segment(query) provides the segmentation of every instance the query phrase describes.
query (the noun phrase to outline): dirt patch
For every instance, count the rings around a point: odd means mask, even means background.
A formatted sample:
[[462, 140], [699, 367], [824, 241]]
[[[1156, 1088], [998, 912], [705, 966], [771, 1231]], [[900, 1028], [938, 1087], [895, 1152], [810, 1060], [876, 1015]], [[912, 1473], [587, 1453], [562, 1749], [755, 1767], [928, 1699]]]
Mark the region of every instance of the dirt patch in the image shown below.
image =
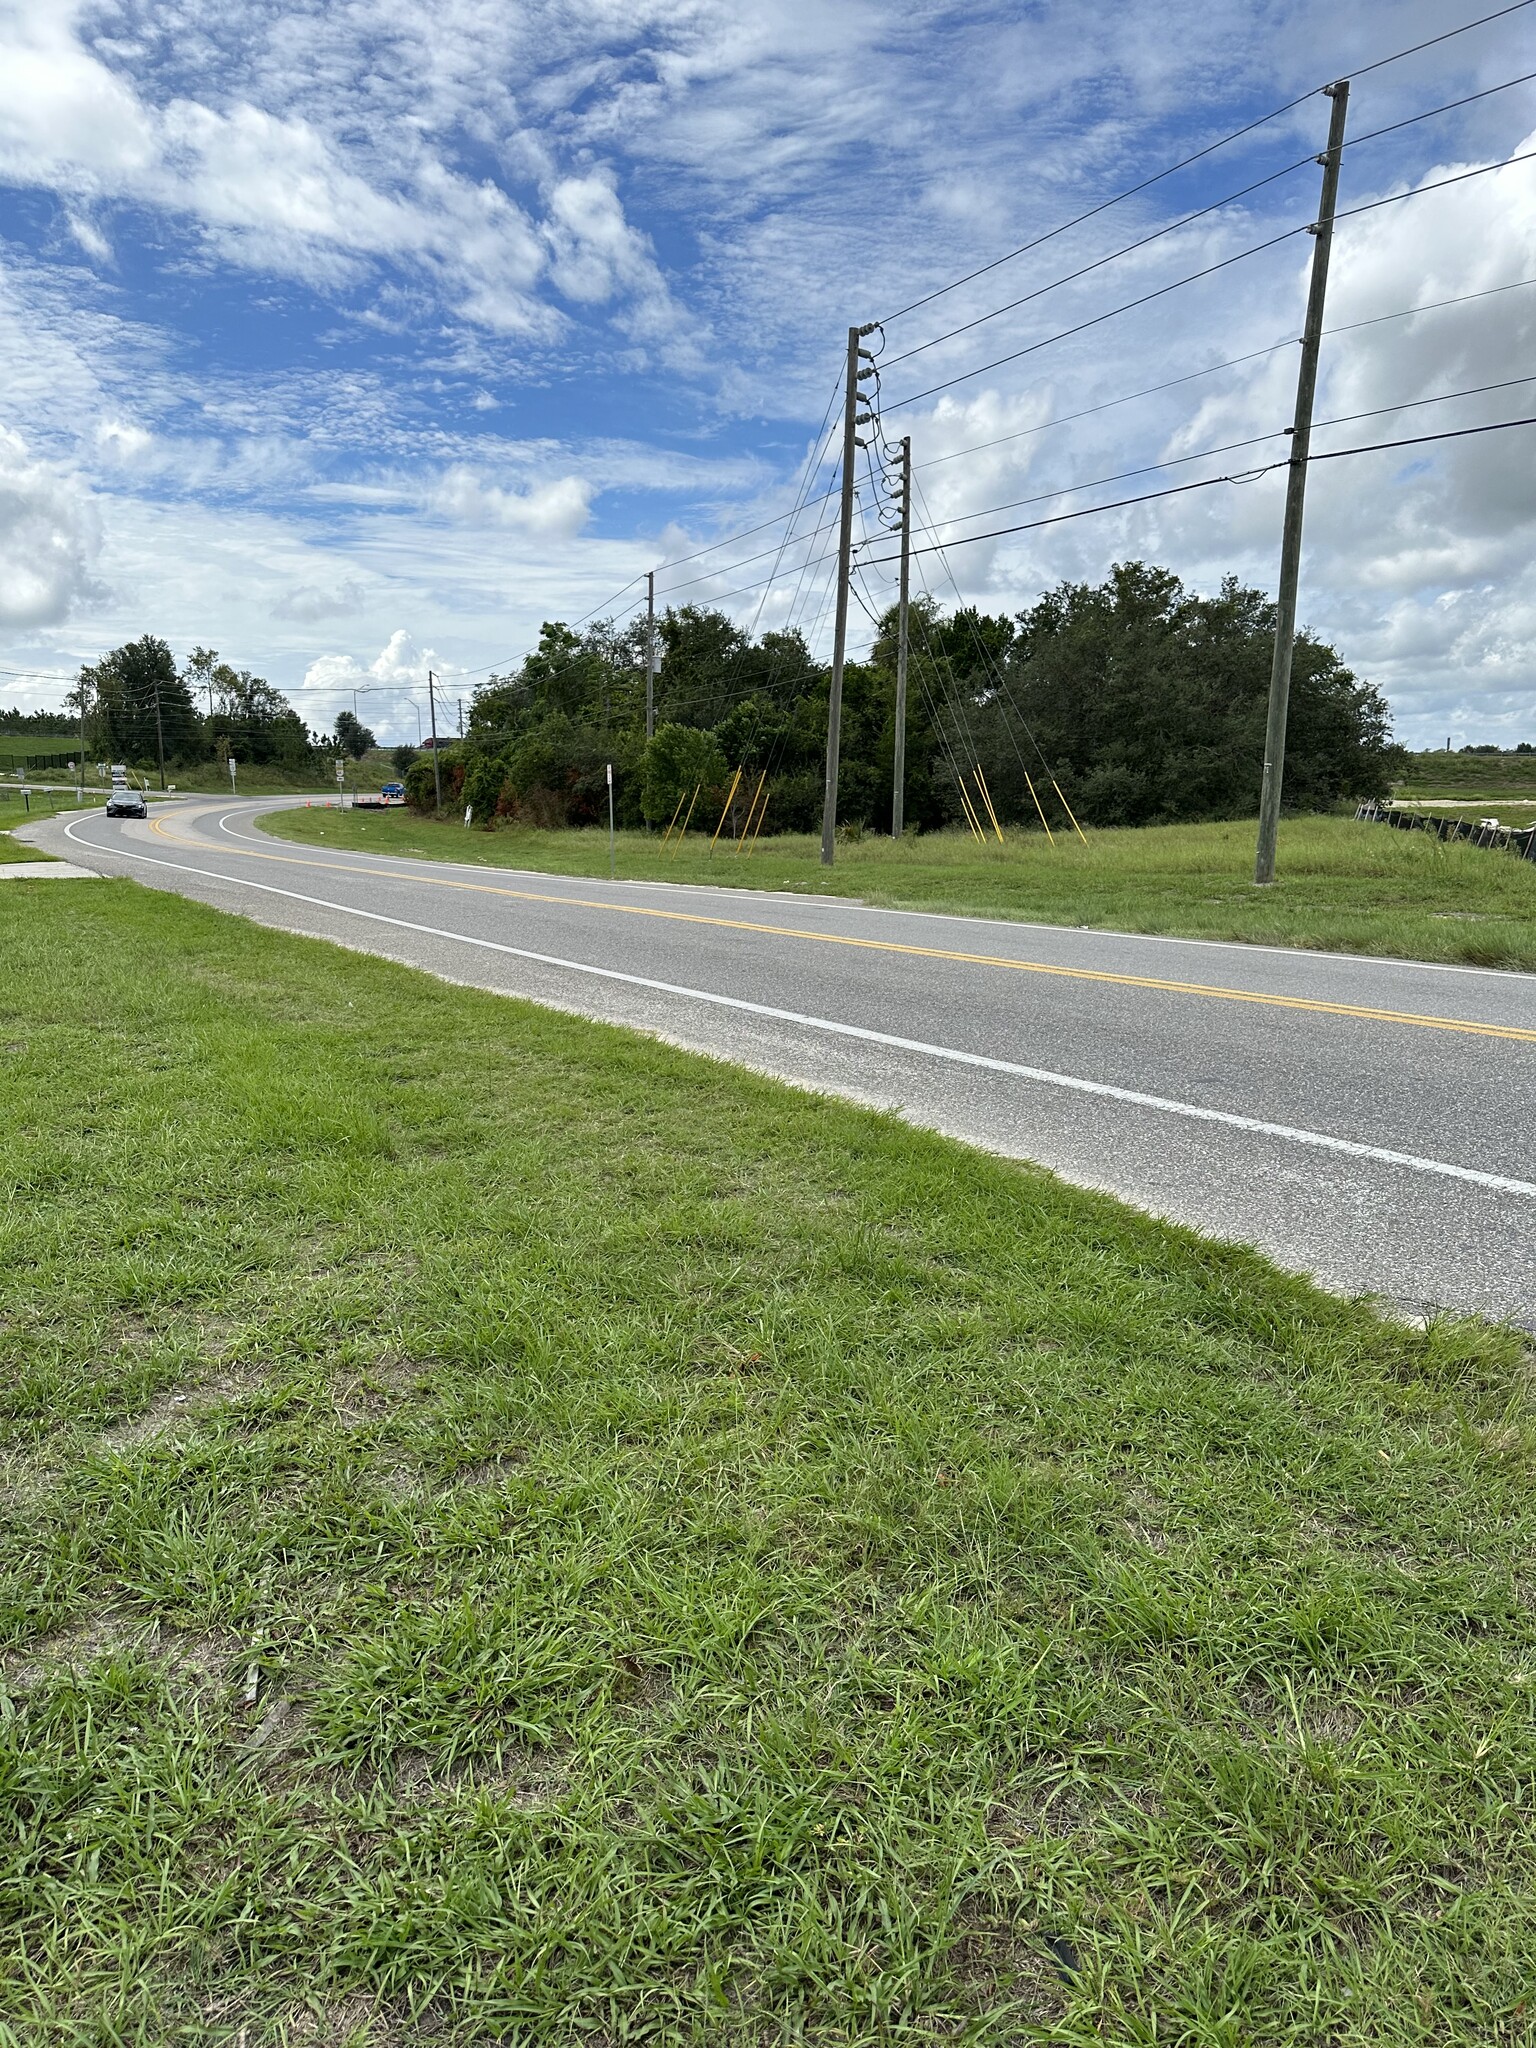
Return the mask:
[[264, 1382], [265, 1374], [257, 1371], [243, 1372], [236, 1370], [209, 1381], [188, 1383], [161, 1394], [137, 1417], [106, 1430], [99, 1440], [100, 1447], [113, 1452], [120, 1452], [193, 1430], [210, 1414], [245, 1397]]
[[216, 1691], [233, 1682], [232, 1675], [245, 1651], [238, 1637], [226, 1632], [191, 1632], [164, 1628], [157, 1620], [123, 1610], [106, 1607], [72, 1627], [0, 1656], [0, 1685], [13, 1692], [26, 1692], [64, 1673], [81, 1673], [106, 1658], [131, 1653], [152, 1658], [162, 1666], [168, 1678], [200, 1691]]

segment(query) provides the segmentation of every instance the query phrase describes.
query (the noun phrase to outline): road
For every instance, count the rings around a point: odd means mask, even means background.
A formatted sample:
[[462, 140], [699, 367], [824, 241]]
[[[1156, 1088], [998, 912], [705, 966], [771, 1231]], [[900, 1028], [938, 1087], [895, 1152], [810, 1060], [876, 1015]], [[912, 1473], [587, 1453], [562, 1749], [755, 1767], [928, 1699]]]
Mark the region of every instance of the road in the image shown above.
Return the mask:
[[189, 800], [138, 823], [92, 814], [32, 828], [33, 842], [83, 864], [490, 989], [630, 1026], [804, 1085], [884, 1107], [998, 1153], [1025, 1158], [1211, 1235], [1246, 1243], [1341, 1292], [1381, 1294], [1406, 1310], [1473, 1309], [1536, 1330], [1536, 977], [1492, 971], [871, 909], [846, 899], [570, 878], [303, 847], [263, 835], [259, 815], [292, 799]]

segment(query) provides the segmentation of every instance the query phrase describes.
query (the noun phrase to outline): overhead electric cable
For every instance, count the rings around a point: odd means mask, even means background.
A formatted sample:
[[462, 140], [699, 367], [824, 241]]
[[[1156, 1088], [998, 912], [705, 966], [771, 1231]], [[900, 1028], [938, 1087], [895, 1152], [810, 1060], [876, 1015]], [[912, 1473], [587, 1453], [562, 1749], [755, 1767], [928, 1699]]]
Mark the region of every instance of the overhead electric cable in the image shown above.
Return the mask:
[[[913, 555], [941, 552], [945, 546], [961, 546], [984, 540], [1042, 528], [1224, 484], [1256, 481], [1274, 470], [1289, 466], [1283, 460], [1235, 474], [1204, 479], [1007, 527], [910, 550]], [[1379, 452], [1461, 438], [1523, 426], [1536, 425], [1536, 415], [1471, 427], [1397, 439], [1387, 442], [1309, 454], [1308, 463]], [[896, 554], [872, 558], [875, 563], [899, 560]]]
[[[1321, 85], [1310, 89], [1174, 163], [997, 258], [957, 278], [884, 317], [882, 324], [889, 324], [1046, 243], [1288, 113], [1324, 89]], [[1358, 78], [1536, 4], [1536, 0], [1514, 0], [1512, 4], [1350, 71], [1351, 78]]]
[[[1288, 336], [1274, 344], [1138, 390], [1036, 424], [914, 464], [914, 469], [924, 470], [1064, 425], [1270, 355], [1297, 344], [1299, 336]], [[1323, 328], [1324, 336], [1349, 332], [1475, 301], [1486, 297], [1536, 285], [1536, 278], [1529, 278], [1471, 293], [1463, 294], [1359, 321]]]
[[[995, 360], [955, 375], [921, 391], [892, 402], [886, 410], [901, 410], [965, 381], [1022, 358], [1153, 301], [1310, 230], [1311, 223], [1304, 223], [1234, 253], [1230, 256], [1068, 328], [1042, 338]], [[1338, 221], [1414, 198], [1536, 158], [1533, 150], [1349, 209], [1334, 216]]]
[[[1092, 489], [1279, 439], [1290, 433], [1290, 428], [1278, 428], [1261, 434], [1143, 465], [1137, 468], [1078, 483], [1060, 485], [1035, 495], [968, 512], [958, 513], [919, 531], [937, 531], [937, 525], [991, 516], [1083, 490]], [[1446, 402], [1536, 382], [1536, 374], [1403, 401], [1333, 418], [1313, 420], [1314, 429], [1360, 421], [1430, 404]]]
[[[885, 370], [968, 332], [1148, 246], [1317, 161], [1316, 152], [1309, 152], [1271, 173], [1173, 221], [1163, 225], [1109, 253], [928, 340], [919, 343], [882, 363]], [[1536, 78], [1536, 72], [1530, 72], [1457, 100], [1421, 112], [1384, 127], [1352, 137], [1343, 146], [1350, 149]]]

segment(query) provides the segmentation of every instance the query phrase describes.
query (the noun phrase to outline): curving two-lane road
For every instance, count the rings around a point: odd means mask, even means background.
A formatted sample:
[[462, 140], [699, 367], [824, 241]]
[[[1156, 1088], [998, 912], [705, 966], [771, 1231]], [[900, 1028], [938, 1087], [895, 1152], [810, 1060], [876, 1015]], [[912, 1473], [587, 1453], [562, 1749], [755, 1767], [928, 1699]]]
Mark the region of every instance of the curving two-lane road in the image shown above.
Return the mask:
[[1474, 1309], [1536, 1329], [1536, 976], [870, 909], [851, 901], [659, 884], [606, 882], [301, 847], [264, 836], [256, 822], [270, 800], [186, 802], [139, 823], [94, 815], [37, 829], [36, 842], [84, 865], [179, 891], [263, 922], [386, 955], [457, 980], [640, 1028], [799, 1083], [879, 1104], [995, 1151], [1028, 1158], [1213, 1235], [1245, 1241], [1340, 1290], [1377, 1292], [1407, 1306]]

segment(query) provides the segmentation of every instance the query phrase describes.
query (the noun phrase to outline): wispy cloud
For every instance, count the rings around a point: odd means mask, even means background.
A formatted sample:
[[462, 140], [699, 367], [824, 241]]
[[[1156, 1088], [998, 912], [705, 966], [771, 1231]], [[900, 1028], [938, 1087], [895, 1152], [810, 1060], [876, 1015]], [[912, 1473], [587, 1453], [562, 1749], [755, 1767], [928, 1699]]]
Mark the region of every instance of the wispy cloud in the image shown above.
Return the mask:
[[[428, 643], [467, 669], [513, 654], [545, 617], [586, 611], [649, 564], [782, 508], [835, 379], [846, 323], [886, 313], [1325, 77], [1446, 26], [1435, 0], [1283, 0], [1259, 17], [1239, 0], [1122, 1], [1086, 27], [1081, 6], [811, 4], [813, 0], [441, 0], [428, 11], [396, 1], [10, 0], [0, 6], [0, 177], [17, 197], [0, 257], [0, 497], [7, 545], [0, 597], [18, 658], [65, 658], [146, 626], [223, 648], [297, 689], [322, 660], [404, 692]], [[1451, 711], [1502, 732], [1534, 702], [1533, 469], [1506, 436], [1317, 470], [1310, 504], [1303, 609], [1424, 733]], [[930, 514], [953, 534], [981, 509], [1284, 427], [1295, 364], [1288, 353], [1056, 428], [1047, 422], [1295, 334], [1306, 276], [1302, 239], [892, 417], [921, 462], [993, 444], [919, 472]], [[1227, 571], [1273, 580], [1279, 481], [1252, 484], [954, 550], [949, 563], [966, 598], [1013, 610], [1059, 575], [1098, 577], [1117, 554], [1157, 555], [1206, 586]], [[1536, 183], [1522, 165], [1342, 229], [1330, 313], [1337, 325], [1536, 273]], [[1311, 164], [1239, 206], [921, 356], [886, 380], [887, 398], [972, 367], [1308, 217], [1317, 183]], [[1319, 412], [1341, 415], [1520, 373], [1536, 336], [1536, 291], [1330, 341]], [[1313, 101], [1232, 151], [892, 326], [887, 356], [1024, 292], [1319, 142]], [[1357, 199], [1514, 152], [1536, 115], [1528, 88], [1350, 154], [1345, 191]], [[1511, 35], [1490, 29], [1361, 86], [1356, 133], [1519, 70]], [[1398, 416], [1406, 423], [1489, 418], [1512, 393]], [[940, 596], [953, 596], [943, 560], [924, 558]], [[405, 696], [374, 701], [413, 731]]]

